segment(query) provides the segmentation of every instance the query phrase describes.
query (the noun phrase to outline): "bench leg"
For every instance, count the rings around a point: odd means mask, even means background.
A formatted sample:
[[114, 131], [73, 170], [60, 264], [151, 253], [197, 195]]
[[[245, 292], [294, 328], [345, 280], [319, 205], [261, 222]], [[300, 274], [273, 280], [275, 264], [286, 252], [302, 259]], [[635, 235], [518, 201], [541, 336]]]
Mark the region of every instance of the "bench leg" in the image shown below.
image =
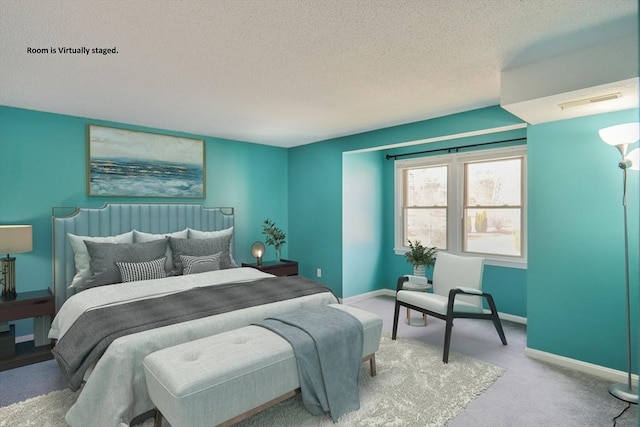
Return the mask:
[[370, 355], [363, 357], [362, 361], [363, 363], [367, 361], [368, 359], [370, 366], [370, 373], [372, 377], [377, 375], [376, 368], [375, 353], [370, 354]]
[[376, 376], [377, 372], [376, 369], [376, 365], [375, 354], [376, 353], [372, 354], [370, 360], [369, 359], [370, 364], [370, 368], [371, 376]]
[[163, 416], [160, 410], [156, 409], [156, 414], [154, 418], [154, 427], [161, 427], [162, 425]]

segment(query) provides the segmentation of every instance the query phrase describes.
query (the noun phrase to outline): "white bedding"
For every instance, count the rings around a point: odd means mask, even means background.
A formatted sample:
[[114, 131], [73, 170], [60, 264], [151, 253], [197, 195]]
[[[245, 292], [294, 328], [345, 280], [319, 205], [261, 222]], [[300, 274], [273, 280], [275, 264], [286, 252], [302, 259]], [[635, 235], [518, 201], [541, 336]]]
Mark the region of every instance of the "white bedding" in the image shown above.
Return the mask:
[[[125, 336], [115, 340], [96, 364], [82, 389], [77, 401], [66, 414], [66, 421], [72, 426], [127, 426], [134, 417], [154, 408], [147, 392], [142, 363], [145, 356], [160, 349], [245, 326], [269, 316], [312, 305], [336, 303], [336, 299], [330, 292], [326, 292], [234, 311]], [[234, 268], [211, 272], [153, 280], [106, 286], [90, 289], [73, 296], [67, 300], [55, 318], [50, 333], [50, 338], [59, 339], [82, 313], [93, 308], [182, 291], [193, 287], [254, 280], [272, 276], [250, 268]]]

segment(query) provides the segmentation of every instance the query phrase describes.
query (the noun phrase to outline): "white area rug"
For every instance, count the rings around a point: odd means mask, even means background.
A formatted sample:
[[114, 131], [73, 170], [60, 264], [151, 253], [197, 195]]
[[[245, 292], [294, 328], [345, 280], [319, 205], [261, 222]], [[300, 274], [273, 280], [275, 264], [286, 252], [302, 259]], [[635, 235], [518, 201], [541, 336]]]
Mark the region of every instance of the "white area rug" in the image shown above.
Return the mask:
[[[451, 353], [448, 364], [441, 363], [442, 347], [428, 347], [418, 341], [399, 338], [394, 342], [384, 333], [377, 357], [377, 377], [370, 377], [367, 363], [363, 365], [360, 389], [361, 409], [342, 417], [335, 425], [329, 417], [314, 417], [303, 408], [299, 395], [290, 399], [238, 424], [243, 427], [259, 427], [274, 426], [285, 427], [328, 426], [370, 427], [379, 426], [441, 426], [461, 412], [467, 404], [488, 387], [503, 373], [504, 369], [462, 355]], [[34, 426], [41, 427], [65, 427], [64, 414], [76, 399], [77, 393], [64, 390], [26, 400], [0, 409], [0, 427]], [[151, 427], [154, 423], [150, 419], [145, 421], [143, 427]]]

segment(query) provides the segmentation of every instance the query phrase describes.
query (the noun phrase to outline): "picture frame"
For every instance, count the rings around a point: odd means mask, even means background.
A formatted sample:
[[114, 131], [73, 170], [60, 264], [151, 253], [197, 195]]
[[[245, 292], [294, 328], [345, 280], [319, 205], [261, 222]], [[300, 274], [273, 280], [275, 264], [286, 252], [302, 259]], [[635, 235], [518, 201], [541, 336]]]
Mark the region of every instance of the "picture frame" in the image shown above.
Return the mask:
[[205, 148], [204, 140], [90, 124], [87, 124], [87, 196], [184, 198], [206, 198], [205, 185], [206, 181]]

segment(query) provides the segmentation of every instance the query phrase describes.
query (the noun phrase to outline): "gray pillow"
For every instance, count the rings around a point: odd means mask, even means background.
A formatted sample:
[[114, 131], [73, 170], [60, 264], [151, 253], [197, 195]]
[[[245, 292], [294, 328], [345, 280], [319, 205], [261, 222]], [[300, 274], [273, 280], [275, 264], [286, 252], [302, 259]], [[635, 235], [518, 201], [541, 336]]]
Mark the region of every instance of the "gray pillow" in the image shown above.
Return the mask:
[[124, 243], [120, 244], [110, 243], [99, 243], [86, 240], [85, 242], [90, 258], [90, 268], [92, 275], [84, 284], [83, 288], [92, 287], [122, 282], [121, 274], [115, 262], [140, 262], [156, 260], [165, 257], [167, 241], [164, 239], [147, 242], [137, 243]]
[[182, 255], [180, 256], [183, 267], [183, 275], [193, 274], [211, 271], [215, 271], [220, 269], [220, 262], [221, 252], [214, 255], [200, 256], [192, 256]]
[[[181, 238], [185, 237], [191, 239], [204, 239], [221, 237], [229, 235], [233, 236], [234, 226], [226, 229], [214, 231], [204, 231], [188, 228], [188, 236], [172, 236]], [[230, 258], [232, 267], [239, 267], [233, 257], [233, 242], [230, 238]]]
[[[183, 230], [170, 233], [154, 234], [142, 232], [137, 230], [133, 230], [133, 241], [130, 243], [135, 243], [152, 241], [154, 240], [165, 239], [169, 237], [188, 238], [188, 233], [189, 229], [185, 229]], [[168, 272], [174, 270], [173, 260], [173, 256], [169, 245], [167, 243], [166, 254], [166, 261], [165, 270]]]
[[220, 269], [225, 269], [233, 267], [230, 257], [230, 252], [229, 248], [232, 235], [228, 235], [207, 239], [185, 239], [170, 237], [169, 241], [174, 257], [174, 264], [179, 271], [183, 270], [182, 262], [180, 258], [181, 255], [192, 256], [202, 256], [213, 255], [222, 252], [220, 259]]

